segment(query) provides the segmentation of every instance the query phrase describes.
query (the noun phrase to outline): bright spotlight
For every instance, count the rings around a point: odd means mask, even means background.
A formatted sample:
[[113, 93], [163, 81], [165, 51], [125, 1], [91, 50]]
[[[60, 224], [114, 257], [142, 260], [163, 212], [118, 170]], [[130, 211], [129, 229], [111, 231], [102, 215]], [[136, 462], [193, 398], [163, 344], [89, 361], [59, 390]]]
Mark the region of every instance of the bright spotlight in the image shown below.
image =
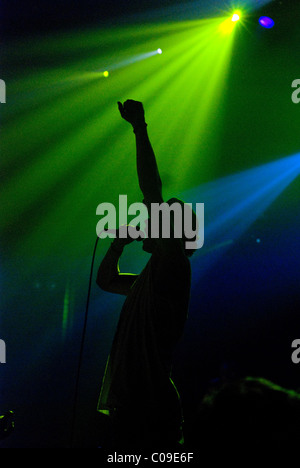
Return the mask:
[[269, 17], [265, 16], [263, 16], [259, 18], [259, 24], [263, 27], [269, 29], [273, 27], [275, 23], [274, 20]]
[[231, 34], [230, 33], [234, 30], [237, 23], [241, 18], [241, 12], [238, 10], [234, 12], [233, 15], [225, 19], [219, 26], [219, 30], [225, 35]]
[[240, 16], [239, 12], [235, 12], [232, 17], [231, 20], [233, 22], [238, 22], [236, 21], [240, 20]]

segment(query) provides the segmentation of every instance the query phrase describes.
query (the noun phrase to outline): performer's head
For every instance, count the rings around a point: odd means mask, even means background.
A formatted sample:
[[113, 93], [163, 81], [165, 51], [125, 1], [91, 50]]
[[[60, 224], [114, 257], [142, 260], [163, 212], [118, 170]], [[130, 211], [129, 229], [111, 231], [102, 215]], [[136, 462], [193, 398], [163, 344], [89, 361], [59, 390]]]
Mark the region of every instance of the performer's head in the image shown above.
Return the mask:
[[[177, 198], [171, 198], [165, 203], [170, 206], [160, 210], [160, 216], [154, 219], [159, 220], [159, 225], [157, 228], [159, 231], [159, 237], [163, 237], [163, 223], [169, 223], [171, 226], [170, 233], [173, 238], [177, 237], [181, 239], [186, 256], [191, 257], [196, 249], [190, 249], [186, 247], [187, 243], [195, 242], [198, 237], [198, 222], [197, 215], [191, 207], [181, 200]], [[157, 246], [157, 235], [151, 236], [151, 227], [153, 228], [151, 221], [153, 221], [153, 216], [151, 219], [152, 207], [147, 206], [149, 215], [147, 230], [147, 236], [143, 241], [143, 250], [151, 254]], [[189, 226], [189, 230], [196, 231], [195, 235], [191, 238], [186, 236], [186, 226], [187, 220], [191, 220], [193, 226]], [[189, 216], [185, 216], [190, 209]], [[181, 234], [180, 237], [177, 234], [178, 230]]]

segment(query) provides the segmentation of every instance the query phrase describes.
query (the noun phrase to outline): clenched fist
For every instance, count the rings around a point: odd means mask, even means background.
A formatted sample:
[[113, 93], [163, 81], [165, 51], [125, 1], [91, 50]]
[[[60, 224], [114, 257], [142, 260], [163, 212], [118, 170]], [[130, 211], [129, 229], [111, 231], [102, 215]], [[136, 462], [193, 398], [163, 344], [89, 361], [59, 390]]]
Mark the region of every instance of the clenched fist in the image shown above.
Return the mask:
[[128, 100], [123, 104], [120, 102], [118, 102], [118, 107], [122, 118], [129, 122], [133, 127], [134, 129], [141, 126], [145, 126], [146, 125], [143, 105], [141, 102], [132, 100]]

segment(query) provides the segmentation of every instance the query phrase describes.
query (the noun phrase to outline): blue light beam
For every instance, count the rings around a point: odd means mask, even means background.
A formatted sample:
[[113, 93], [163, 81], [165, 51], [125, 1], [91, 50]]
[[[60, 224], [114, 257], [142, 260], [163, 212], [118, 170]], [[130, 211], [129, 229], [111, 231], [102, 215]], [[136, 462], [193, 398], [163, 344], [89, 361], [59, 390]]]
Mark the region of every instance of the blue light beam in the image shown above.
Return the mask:
[[192, 261], [196, 261], [201, 254], [201, 271], [204, 272], [205, 268], [212, 265], [212, 261], [217, 260], [218, 256], [241, 236], [276, 199], [300, 173], [300, 153], [254, 168], [216, 180], [180, 194], [180, 198], [190, 203], [204, 203], [205, 209], [204, 232], [204, 246], [193, 254]]

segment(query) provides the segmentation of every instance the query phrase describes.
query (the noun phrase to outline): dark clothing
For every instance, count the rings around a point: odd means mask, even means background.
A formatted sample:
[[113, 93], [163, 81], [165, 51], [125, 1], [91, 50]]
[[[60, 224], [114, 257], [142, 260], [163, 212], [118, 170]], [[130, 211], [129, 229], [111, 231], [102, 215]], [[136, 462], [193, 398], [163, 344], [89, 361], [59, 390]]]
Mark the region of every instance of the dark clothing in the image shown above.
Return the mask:
[[170, 377], [173, 351], [175, 346], [182, 334], [188, 312], [191, 278], [190, 261], [183, 255], [175, 259], [169, 259], [153, 253], [151, 258], [133, 285], [124, 303], [106, 369], [98, 404], [98, 411], [108, 411], [113, 420], [113, 424], [121, 429], [121, 438], [129, 444], [138, 446], [171, 444], [178, 441], [182, 419], [180, 399], [177, 391]]

